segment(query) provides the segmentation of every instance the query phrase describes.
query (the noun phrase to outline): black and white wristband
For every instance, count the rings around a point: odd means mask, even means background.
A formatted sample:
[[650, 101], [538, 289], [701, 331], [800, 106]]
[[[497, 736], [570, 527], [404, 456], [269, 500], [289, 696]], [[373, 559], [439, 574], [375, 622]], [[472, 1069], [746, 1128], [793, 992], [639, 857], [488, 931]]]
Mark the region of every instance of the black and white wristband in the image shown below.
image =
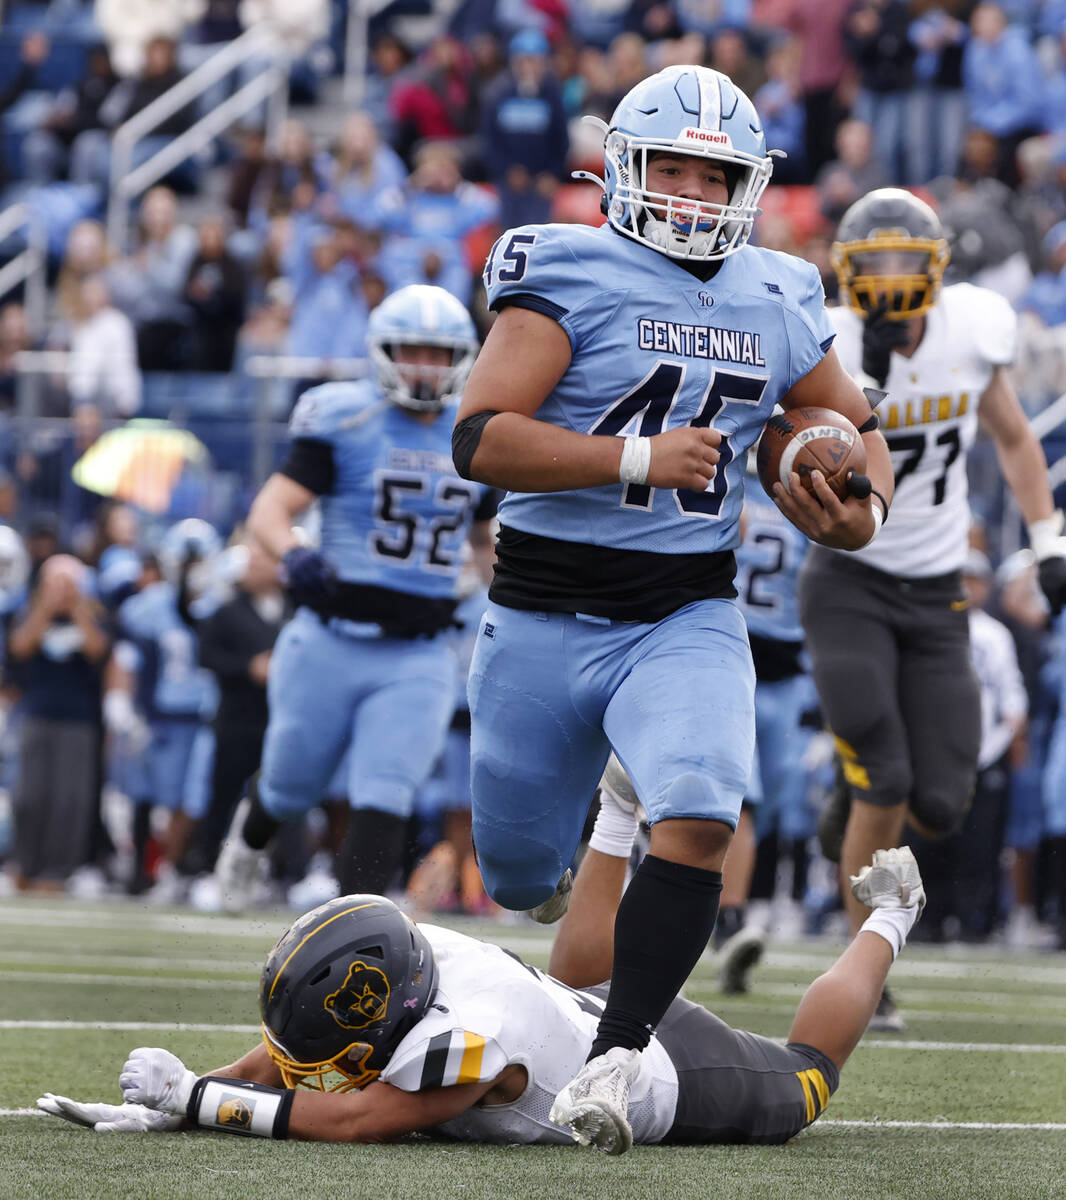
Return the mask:
[[287, 1138], [290, 1115], [295, 1093], [293, 1089], [280, 1089], [257, 1083], [205, 1075], [196, 1080], [189, 1100], [186, 1115], [191, 1123], [201, 1128], [251, 1136], [268, 1137], [280, 1140]]

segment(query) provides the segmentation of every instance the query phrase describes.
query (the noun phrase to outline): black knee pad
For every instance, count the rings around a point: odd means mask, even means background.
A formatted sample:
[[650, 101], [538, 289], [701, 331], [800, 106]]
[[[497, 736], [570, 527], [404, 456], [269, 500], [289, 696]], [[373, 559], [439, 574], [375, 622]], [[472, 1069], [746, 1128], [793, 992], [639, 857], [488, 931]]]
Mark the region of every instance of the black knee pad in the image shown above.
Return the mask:
[[920, 832], [931, 838], [943, 838], [959, 829], [970, 809], [973, 799], [973, 780], [968, 788], [963, 785], [952, 791], [934, 790], [912, 796], [909, 807], [912, 815], [921, 826]]

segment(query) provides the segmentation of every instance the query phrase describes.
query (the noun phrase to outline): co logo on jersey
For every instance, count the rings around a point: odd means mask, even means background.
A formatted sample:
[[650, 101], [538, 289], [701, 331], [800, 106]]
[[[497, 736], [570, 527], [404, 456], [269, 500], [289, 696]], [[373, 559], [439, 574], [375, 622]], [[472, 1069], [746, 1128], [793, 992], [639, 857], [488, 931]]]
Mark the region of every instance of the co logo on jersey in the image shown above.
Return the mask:
[[701, 289], [697, 294], [697, 300], [700, 306], [709, 308], [715, 304], [714, 298], [710, 292]]
[[356, 959], [350, 966], [343, 985], [325, 998], [324, 1007], [339, 1025], [347, 1029], [362, 1029], [385, 1018], [390, 994], [390, 986], [383, 971]]

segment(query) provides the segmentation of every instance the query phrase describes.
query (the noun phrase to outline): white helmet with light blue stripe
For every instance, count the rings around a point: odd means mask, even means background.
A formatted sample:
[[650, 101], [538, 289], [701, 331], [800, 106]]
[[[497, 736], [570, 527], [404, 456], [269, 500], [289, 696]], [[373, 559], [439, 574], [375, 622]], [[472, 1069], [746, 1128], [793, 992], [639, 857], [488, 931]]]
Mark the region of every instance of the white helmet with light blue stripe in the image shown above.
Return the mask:
[[[761, 122], [751, 101], [726, 75], [709, 68], [685, 65], [666, 68], [633, 87], [617, 106], [605, 136], [605, 186], [608, 221], [618, 232], [673, 258], [706, 261], [721, 260], [747, 243], [760, 200], [772, 174], [773, 159], [767, 152]], [[648, 157], [656, 151], [710, 158], [725, 165], [730, 187], [729, 201], [723, 205], [701, 202], [694, 211], [692, 202], [649, 191], [645, 185]]]
[[[465, 306], [449, 292], [437, 286], [413, 283], [388, 296], [371, 314], [368, 323], [367, 341], [372, 366], [388, 399], [401, 406], [418, 412], [436, 412], [459, 396], [473, 363], [478, 347], [475, 326]], [[396, 349], [401, 346], [440, 347], [451, 351], [450, 362], [438, 366], [416, 365], [397, 362]]]

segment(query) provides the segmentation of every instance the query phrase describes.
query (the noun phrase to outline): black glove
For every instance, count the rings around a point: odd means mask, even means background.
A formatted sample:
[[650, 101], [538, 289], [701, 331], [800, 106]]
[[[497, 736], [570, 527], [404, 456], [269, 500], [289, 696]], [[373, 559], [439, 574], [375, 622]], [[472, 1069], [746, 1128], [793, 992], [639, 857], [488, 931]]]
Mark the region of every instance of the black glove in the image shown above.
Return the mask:
[[286, 552], [281, 561], [282, 582], [289, 591], [296, 603], [314, 607], [320, 606], [332, 599], [336, 592], [337, 576], [332, 564], [318, 551], [305, 546], [297, 546]]
[[1058, 616], [1066, 603], [1066, 558], [1058, 555], [1054, 555], [1041, 560], [1038, 565], [1038, 577], [1040, 586], [1047, 600], [1053, 616]]
[[889, 370], [891, 352], [906, 345], [909, 339], [909, 333], [906, 321], [894, 321], [887, 318], [887, 300], [882, 300], [865, 320], [862, 341], [862, 370], [875, 380], [879, 387], [883, 387]]

